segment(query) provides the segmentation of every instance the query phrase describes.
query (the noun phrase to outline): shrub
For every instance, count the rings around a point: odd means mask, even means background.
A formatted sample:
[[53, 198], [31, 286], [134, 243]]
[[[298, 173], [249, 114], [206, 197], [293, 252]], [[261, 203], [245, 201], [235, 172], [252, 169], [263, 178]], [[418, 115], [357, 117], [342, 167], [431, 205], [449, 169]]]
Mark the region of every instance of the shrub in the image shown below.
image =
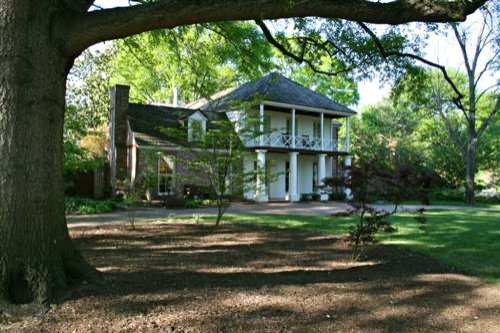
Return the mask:
[[482, 191], [478, 193], [476, 198], [478, 202], [487, 203], [500, 203], [500, 192], [498, 192], [493, 189], [489, 189], [487, 190], [482, 190]]
[[177, 195], [170, 195], [163, 198], [165, 208], [183, 208], [184, 206], [184, 202], [183, 198]]
[[194, 198], [185, 198], [183, 202], [183, 207], [188, 208], [194, 209], [199, 208], [202, 204], [202, 200], [201, 200]]
[[309, 202], [307, 201], [312, 201], [313, 199], [313, 193], [305, 193], [301, 195], [300, 201]]
[[117, 204], [115, 200], [97, 200], [85, 198], [69, 197], [65, 197], [65, 213], [70, 214], [93, 214], [110, 212], [117, 208]]
[[334, 201], [344, 201], [346, 199], [346, 195], [345, 192], [341, 191], [342, 192], [333, 192], [329, 194], [329, 200]]

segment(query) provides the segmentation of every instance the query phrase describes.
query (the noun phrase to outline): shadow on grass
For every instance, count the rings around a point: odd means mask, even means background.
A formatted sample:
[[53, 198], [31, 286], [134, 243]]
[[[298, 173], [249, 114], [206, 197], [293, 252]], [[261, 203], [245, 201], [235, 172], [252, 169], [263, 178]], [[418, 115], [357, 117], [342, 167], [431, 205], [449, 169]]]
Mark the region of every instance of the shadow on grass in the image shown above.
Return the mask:
[[[387, 243], [408, 246], [414, 250], [440, 260], [469, 273], [483, 277], [492, 282], [500, 283], [500, 240], [500, 213], [492, 211], [470, 210], [427, 211], [427, 233], [420, 230], [418, 224], [410, 213], [404, 213], [393, 216], [391, 220], [398, 229], [397, 233], [386, 235], [382, 234], [378, 238]], [[231, 223], [249, 223], [286, 228], [301, 228], [341, 235], [346, 234], [349, 226], [355, 222], [355, 217], [337, 218], [325, 217], [277, 216], [235, 215], [229, 215], [226, 220]]]

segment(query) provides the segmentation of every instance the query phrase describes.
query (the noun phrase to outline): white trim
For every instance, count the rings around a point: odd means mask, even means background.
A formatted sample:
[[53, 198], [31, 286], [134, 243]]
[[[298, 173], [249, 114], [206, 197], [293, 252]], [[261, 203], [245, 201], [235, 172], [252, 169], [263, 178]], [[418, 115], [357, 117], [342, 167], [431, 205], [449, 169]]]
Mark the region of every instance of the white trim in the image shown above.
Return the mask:
[[299, 105], [284, 103], [269, 101], [263, 101], [262, 104], [271, 106], [282, 107], [293, 109], [299, 109], [302, 111], [314, 112], [315, 113], [322, 112], [326, 114], [336, 115], [340, 115], [348, 117], [349, 117], [354, 115], [358, 113], [350, 113], [325, 109], [312, 107], [303, 106]]

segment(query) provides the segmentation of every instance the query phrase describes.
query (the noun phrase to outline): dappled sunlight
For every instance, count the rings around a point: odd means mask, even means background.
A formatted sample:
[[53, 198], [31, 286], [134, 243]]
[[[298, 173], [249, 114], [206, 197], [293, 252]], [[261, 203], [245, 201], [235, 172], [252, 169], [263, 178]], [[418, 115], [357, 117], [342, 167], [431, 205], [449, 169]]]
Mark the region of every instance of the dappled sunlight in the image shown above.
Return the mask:
[[[71, 231], [75, 242], [89, 260], [104, 273], [105, 285], [82, 285], [71, 300], [40, 326], [42, 331], [58, 331], [58, 327], [91, 327], [93, 331], [105, 331], [109, 325], [126, 332], [145, 331], [150, 332], [181, 331], [203, 332], [212, 331], [256, 331], [260, 332], [297, 331], [376, 331], [385, 332], [458, 331], [466, 327], [469, 332], [487, 331], [500, 326], [499, 287], [485, 283], [479, 279], [461, 274], [438, 262], [404, 248], [386, 245], [370, 247], [360, 262], [351, 261], [352, 250], [344, 240], [335, 235], [285, 227], [276, 228], [251, 224], [248, 217], [244, 224], [225, 224], [215, 229], [212, 225], [185, 223], [139, 223], [136, 231], [126, 227], [108, 227]], [[335, 220], [307, 218], [297, 222], [316, 228], [334, 224]], [[272, 223], [271, 219], [264, 216], [263, 222]], [[421, 240], [419, 246], [425, 246], [425, 241]]]

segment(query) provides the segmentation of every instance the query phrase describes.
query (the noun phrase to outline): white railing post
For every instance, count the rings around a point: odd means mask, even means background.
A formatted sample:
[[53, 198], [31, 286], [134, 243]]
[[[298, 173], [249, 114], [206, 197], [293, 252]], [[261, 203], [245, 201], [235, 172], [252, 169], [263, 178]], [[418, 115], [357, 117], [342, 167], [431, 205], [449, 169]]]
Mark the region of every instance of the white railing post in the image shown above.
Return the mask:
[[295, 127], [296, 119], [296, 114], [295, 109], [292, 109], [292, 141], [292, 145], [291, 143], [292, 148], [295, 148], [296, 144], [296, 135], [295, 131], [296, 125]]

